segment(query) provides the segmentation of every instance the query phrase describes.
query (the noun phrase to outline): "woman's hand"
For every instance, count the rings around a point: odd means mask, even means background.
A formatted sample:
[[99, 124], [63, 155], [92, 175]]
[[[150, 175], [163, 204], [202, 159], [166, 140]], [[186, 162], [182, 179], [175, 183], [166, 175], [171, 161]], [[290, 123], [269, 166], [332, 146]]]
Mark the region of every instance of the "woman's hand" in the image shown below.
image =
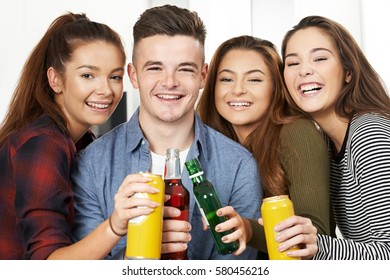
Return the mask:
[[224, 216], [228, 217], [228, 220], [224, 222], [217, 225], [215, 229], [218, 232], [223, 232], [231, 229], [235, 230], [230, 234], [226, 235], [221, 239], [225, 243], [229, 243], [238, 240], [239, 242], [239, 247], [236, 251], [231, 254], [236, 255], [240, 255], [246, 248], [246, 243], [250, 238], [252, 233], [249, 222], [244, 218], [243, 218], [235, 211], [233, 207], [227, 206], [217, 210], [217, 216]]
[[[297, 250], [293, 250], [286, 252], [287, 255], [293, 257], [300, 257], [303, 259], [310, 259], [318, 252], [317, 237], [317, 228], [313, 226], [313, 225], [310, 219], [299, 216], [293, 216], [287, 219], [286, 219], [275, 226], [275, 231], [279, 233], [275, 237], [276, 242], [280, 244], [278, 248], [280, 252], [286, 251], [291, 248], [298, 245], [301, 249]], [[263, 226], [263, 220], [259, 218], [259, 223]]]
[[115, 232], [120, 235], [126, 234], [127, 230], [128, 222], [130, 219], [149, 214], [160, 204], [153, 201], [146, 196], [142, 195], [145, 193], [158, 193], [159, 190], [147, 184], [151, 179], [141, 174], [131, 174], [126, 177], [122, 183], [114, 197], [115, 204], [113, 214], [112, 212], [111, 219], [112, 227]]

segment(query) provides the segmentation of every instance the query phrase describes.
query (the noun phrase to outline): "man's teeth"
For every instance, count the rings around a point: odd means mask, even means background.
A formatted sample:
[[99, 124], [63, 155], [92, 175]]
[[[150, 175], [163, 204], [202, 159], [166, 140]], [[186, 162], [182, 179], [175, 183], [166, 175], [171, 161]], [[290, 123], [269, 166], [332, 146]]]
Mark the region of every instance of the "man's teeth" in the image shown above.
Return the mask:
[[235, 106], [248, 107], [250, 106], [250, 103], [248, 102], [229, 102], [228, 104], [231, 106]]
[[103, 104], [97, 103], [87, 102], [87, 105], [91, 107], [101, 109], [105, 109], [109, 107], [109, 104]]
[[158, 95], [159, 98], [164, 99], [171, 100], [175, 99], [179, 99], [181, 97], [178, 95]]

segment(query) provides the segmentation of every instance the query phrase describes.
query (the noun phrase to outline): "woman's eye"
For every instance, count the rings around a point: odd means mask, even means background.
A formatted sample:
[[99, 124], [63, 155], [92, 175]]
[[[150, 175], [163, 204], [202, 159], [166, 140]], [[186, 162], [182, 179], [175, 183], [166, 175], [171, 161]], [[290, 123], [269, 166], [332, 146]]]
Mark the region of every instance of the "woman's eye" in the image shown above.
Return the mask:
[[320, 57], [318, 58], [317, 58], [313, 61], [324, 61], [328, 59], [325, 57]]
[[234, 81], [230, 78], [220, 78], [219, 81], [222, 82], [231, 82]]
[[297, 62], [290, 62], [285, 64], [289, 67], [300, 65], [299, 64], [298, 62]]
[[119, 75], [115, 75], [110, 78], [112, 79], [117, 80], [121, 80], [119, 81], [123, 80], [123, 77]]
[[93, 78], [93, 75], [88, 73], [83, 74], [81, 76], [85, 78], [89, 79]]
[[250, 82], [261, 82], [264, 80], [256, 78], [252, 78], [252, 79], [247, 80]]

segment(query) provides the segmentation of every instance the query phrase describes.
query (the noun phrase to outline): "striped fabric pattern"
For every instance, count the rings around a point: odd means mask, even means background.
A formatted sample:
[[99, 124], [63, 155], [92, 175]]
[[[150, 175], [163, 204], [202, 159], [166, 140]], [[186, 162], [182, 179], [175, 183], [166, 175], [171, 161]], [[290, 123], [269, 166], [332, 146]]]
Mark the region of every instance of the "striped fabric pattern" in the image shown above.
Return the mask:
[[[333, 206], [335, 220], [344, 238], [333, 238], [323, 235], [318, 235], [319, 251], [314, 259], [365, 260], [374, 259], [390, 259], [390, 120], [375, 114], [366, 114], [352, 120], [348, 135], [345, 140], [345, 149], [340, 152], [341, 158], [331, 158], [331, 199]], [[333, 143], [328, 139], [331, 147]]]

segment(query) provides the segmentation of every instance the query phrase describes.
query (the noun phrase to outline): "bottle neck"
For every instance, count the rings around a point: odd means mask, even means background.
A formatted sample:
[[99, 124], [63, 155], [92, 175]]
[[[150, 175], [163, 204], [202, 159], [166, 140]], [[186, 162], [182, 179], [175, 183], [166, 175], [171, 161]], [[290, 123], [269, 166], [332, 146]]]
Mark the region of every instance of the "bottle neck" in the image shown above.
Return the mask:
[[205, 175], [204, 177], [204, 173], [202, 170], [194, 174], [189, 176], [192, 181], [193, 184], [198, 184], [206, 180]]
[[169, 158], [166, 160], [165, 169], [165, 179], [181, 179], [180, 161], [179, 158]]

